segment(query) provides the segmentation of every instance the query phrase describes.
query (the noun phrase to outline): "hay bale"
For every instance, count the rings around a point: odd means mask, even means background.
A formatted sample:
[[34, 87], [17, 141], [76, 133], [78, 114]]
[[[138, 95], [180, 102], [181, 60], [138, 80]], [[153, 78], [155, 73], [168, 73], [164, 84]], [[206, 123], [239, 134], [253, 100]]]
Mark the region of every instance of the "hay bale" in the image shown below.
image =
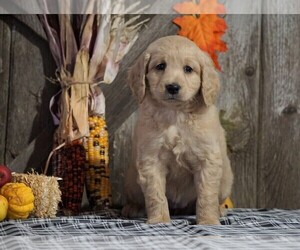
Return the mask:
[[57, 213], [58, 209], [58, 205], [61, 200], [61, 192], [59, 188], [58, 179], [57, 177], [41, 175], [34, 173], [24, 174], [16, 173], [12, 173], [12, 182], [19, 182], [25, 184], [31, 188], [35, 197], [34, 205], [35, 207], [32, 213], [33, 216], [41, 218], [48, 218], [55, 217]]

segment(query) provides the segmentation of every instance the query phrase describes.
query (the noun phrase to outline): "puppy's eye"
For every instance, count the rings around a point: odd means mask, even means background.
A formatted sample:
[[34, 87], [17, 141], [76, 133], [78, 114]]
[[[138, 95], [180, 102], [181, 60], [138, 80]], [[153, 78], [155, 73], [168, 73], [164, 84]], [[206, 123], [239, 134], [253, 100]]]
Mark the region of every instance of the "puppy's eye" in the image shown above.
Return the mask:
[[187, 73], [191, 73], [193, 70], [190, 66], [186, 65], [185, 67], [184, 65], [184, 72]]
[[155, 70], [162, 71], [166, 69], [166, 63], [161, 63], [157, 65], [156, 66], [155, 68], [157, 69]]

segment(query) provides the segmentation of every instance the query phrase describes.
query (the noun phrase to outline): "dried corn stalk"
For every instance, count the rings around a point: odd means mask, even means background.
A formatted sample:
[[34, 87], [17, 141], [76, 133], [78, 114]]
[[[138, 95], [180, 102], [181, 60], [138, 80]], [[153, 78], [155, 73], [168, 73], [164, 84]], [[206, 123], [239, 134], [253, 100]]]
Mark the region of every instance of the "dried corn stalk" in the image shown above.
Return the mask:
[[[124, 15], [112, 15], [114, 8], [121, 8], [123, 1], [115, 1], [114, 4], [104, 4], [103, 7], [107, 13], [102, 15], [85, 15], [85, 18], [81, 18], [81, 23], [75, 22], [77, 15], [58, 15], [58, 18], [46, 15], [39, 16], [48, 37], [51, 50], [57, 64], [57, 77], [62, 89], [59, 111], [59, 143], [67, 143], [89, 135], [88, 120], [89, 112], [88, 101], [94, 98], [95, 88], [99, 83], [111, 83], [115, 78], [119, 69], [120, 61], [132, 46], [138, 37], [139, 28], [148, 20], [138, 23], [138, 16], [132, 18], [126, 21]], [[75, 24], [81, 27], [79, 30], [75, 28]], [[98, 113], [98, 115], [104, 115], [104, 113]], [[100, 98], [104, 99], [103, 94]]]
[[[95, 116], [100, 118], [105, 122], [105, 100], [98, 83], [111, 83], [116, 76], [119, 69], [120, 61], [129, 50], [137, 38], [139, 29], [147, 20], [138, 23], [138, 16], [125, 21], [125, 15], [112, 15], [124, 9], [124, 0], [115, 1], [105, 1], [99, 6], [96, 1], [90, 3], [87, 8], [97, 7], [101, 8], [103, 15], [38, 15], [48, 38], [51, 51], [57, 66], [57, 79], [61, 86], [60, 98], [55, 97], [52, 106], [59, 105], [56, 109], [51, 108], [52, 114], [59, 123], [56, 135], [57, 145], [67, 145], [54, 153], [52, 164], [55, 175], [63, 178], [61, 186], [63, 203], [64, 207], [78, 213], [80, 206], [83, 187], [82, 179], [87, 176], [87, 189], [90, 200], [91, 206], [108, 207], [111, 202], [111, 191], [109, 179], [108, 156], [108, 137], [107, 133], [101, 137], [95, 138], [93, 134], [93, 129], [89, 128], [89, 116]], [[88, 141], [87, 151], [93, 150], [94, 159], [88, 152], [86, 159], [88, 171], [84, 172], [81, 154], [78, 145], [74, 146], [73, 141], [79, 141], [81, 148], [85, 140]], [[94, 145], [97, 141], [105, 140], [105, 144]], [[74, 189], [70, 191], [69, 183], [73, 183]], [[136, 8], [137, 4], [133, 4], [132, 8]], [[76, 158], [77, 152], [81, 157]], [[59, 98], [59, 104], [55, 101]], [[92, 145], [88, 144], [92, 140]]]
[[43, 175], [39, 175], [34, 173], [26, 174], [13, 173], [12, 178], [12, 182], [19, 182], [25, 184], [31, 188], [35, 197], [34, 204], [34, 209], [32, 213], [34, 217], [35, 216], [41, 218], [48, 218], [55, 217], [57, 213], [58, 209], [58, 205], [61, 200], [61, 192], [59, 188], [58, 179], [52, 176], [52, 177], [47, 176]]

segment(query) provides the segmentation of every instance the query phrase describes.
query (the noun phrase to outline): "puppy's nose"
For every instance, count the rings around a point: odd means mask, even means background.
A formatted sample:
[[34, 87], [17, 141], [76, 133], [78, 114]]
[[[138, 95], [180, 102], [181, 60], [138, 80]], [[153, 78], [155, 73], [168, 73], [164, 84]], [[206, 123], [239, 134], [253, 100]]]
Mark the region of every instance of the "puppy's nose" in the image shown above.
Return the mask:
[[179, 91], [181, 87], [177, 83], [174, 83], [166, 85], [166, 87], [165, 87], [168, 93], [173, 95], [178, 94]]

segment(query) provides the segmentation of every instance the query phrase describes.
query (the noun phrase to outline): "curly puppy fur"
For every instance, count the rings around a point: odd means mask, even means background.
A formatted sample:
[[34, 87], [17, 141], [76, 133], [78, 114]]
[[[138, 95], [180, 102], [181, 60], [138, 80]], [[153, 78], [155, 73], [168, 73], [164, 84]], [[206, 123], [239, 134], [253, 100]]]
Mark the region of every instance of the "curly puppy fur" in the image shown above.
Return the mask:
[[230, 163], [227, 155], [224, 131], [220, 124], [218, 112], [214, 104], [220, 88], [219, 79], [212, 61], [209, 56], [198, 48], [192, 41], [180, 36], [168, 36], [157, 40], [150, 45], [129, 71], [129, 81], [130, 87], [139, 102], [139, 115], [135, 129], [133, 145], [133, 161], [126, 174], [125, 187], [127, 198], [127, 203], [123, 209], [123, 215], [129, 217], [141, 216], [141, 209], [146, 210], [148, 223], [165, 223], [170, 222], [170, 215], [169, 210], [174, 211], [186, 210], [196, 211], [196, 221], [200, 224], [219, 224], [220, 211], [218, 206], [230, 195], [233, 179]]

